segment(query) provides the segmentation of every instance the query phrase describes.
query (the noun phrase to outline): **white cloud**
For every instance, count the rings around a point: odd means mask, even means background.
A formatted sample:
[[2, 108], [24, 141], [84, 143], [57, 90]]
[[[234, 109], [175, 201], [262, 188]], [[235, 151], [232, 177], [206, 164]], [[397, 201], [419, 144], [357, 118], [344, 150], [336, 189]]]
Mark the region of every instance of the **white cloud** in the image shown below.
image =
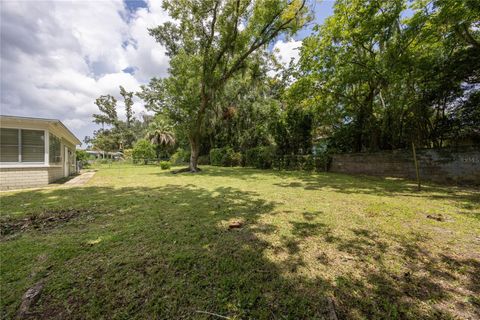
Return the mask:
[[73, 129], [79, 129], [84, 127], [88, 124], [83, 120], [79, 119], [64, 119], [63, 122], [68, 128]]
[[298, 41], [292, 40], [288, 41], [278, 40], [275, 44], [273, 48], [275, 54], [278, 60], [283, 64], [288, 65], [291, 61], [298, 62], [300, 55], [299, 49], [302, 45], [302, 41]]
[[[102, 94], [111, 94], [120, 99], [118, 86], [123, 85], [127, 90], [134, 91], [154, 76], [160, 77], [167, 75], [168, 61], [164, 48], [149, 35], [147, 29], [169, 20], [168, 16], [159, 5], [160, 1], [152, 1], [147, 8], [141, 8], [132, 13], [126, 9], [123, 2], [119, 0], [107, 1], [66, 2], [62, 1], [3, 1], [0, 8], [1, 38], [1, 91], [1, 114], [55, 118], [62, 120], [81, 140], [86, 135], [90, 135], [96, 127], [91, 121], [91, 114], [98, 110], [93, 101]], [[142, 106], [138, 103], [134, 108], [138, 115], [142, 110]], [[127, 68], [136, 71], [132, 74], [123, 72]]]

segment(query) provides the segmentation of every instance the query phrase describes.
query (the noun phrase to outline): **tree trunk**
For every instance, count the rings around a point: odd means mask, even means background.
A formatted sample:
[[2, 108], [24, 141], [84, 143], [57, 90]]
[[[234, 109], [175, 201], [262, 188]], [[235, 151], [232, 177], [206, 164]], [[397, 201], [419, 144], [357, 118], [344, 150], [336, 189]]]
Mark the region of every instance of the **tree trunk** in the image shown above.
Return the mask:
[[197, 172], [199, 171], [198, 164], [198, 160], [200, 148], [200, 137], [198, 136], [193, 136], [189, 139], [190, 141], [191, 151], [190, 162], [189, 166], [190, 172]]
[[200, 149], [200, 139], [202, 135], [202, 127], [205, 114], [209, 100], [205, 91], [205, 87], [206, 86], [202, 85], [201, 102], [194, 128], [193, 129], [190, 134], [189, 139], [191, 150], [191, 154], [189, 168], [190, 172], [197, 172], [201, 170], [198, 167], [198, 160]]

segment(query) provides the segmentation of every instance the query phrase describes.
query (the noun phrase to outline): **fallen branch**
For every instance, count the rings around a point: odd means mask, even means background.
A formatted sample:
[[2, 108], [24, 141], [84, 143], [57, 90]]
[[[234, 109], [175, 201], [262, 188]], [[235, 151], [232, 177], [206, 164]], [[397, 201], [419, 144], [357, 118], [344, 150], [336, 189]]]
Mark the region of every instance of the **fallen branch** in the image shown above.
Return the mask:
[[329, 319], [332, 320], [338, 320], [338, 318], [336, 314], [334, 300], [330, 297], [327, 298], [328, 303], [329, 313]]
[[230, 317], [228, 317], [214, 313], [209, 312], [205, 311], [196, 311], [197, 313], [201, 313], [210, 315], [225, 319], [230, 319]]

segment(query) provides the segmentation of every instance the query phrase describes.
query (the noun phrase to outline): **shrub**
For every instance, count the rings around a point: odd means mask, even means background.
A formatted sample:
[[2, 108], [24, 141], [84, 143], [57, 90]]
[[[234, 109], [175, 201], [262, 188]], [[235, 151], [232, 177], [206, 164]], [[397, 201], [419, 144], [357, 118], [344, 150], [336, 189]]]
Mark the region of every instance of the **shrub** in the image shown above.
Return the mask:
[[150, 161], [155, 159], [156, 155], [155, 149], [153, 145], [148, 141], [144, 139], [140, 139], [135, 145], [132, 152], [132, 156], [135, 163], [142, 162], [146, 164]]
[[198, 160], [198, 164], [201, 165], [209, 165], [210, 163], [209, 155], [201, 155], [203, 156], [199, 156]]
[[125, 160], [132, 160], [133, 156], [132, 157], [133, 153], [133, 149], [124, 149], [123, 151], [123, 155]]
[[261, 169], [267, 169], [272, 168], [273, 163], [275, 158], [275, 146], [260, 146], [247, 150], [245, 154], [245, 165]]
[[89, 165], [89, 161], [88, 163], [89, 158], [89, 154], [84, 150], [76, 150], [76, 160], [79, 164], [80, 162], [80, 169], [85, 168], [87, 168]]
[[224, 149], [222, 148], [214, 148], [212, 149], [211, 149], [209, 154], [210, 160], [210, 164], [216, 166], [221, 166], [222, 164], [223, 155]]
[[88, 153], [85, 150], [81, 150], [77, 149], [76, 152], [76, 159], [77, 161], [86, 162], [88, 161], [89, 157]]
[[242, 157], [241, 153], [235, 151], [229, 147], [223, 148], [214, 148], [210, 150], [210, 164], [217, 166], [239, 166], [242, 161]]
[[170, 158], [171, 163], [175, 165], [178, 165], [183, 164], [189, 162], [190, 158], [190, 151], [185, 150], [181, 148], [179, 148]]
[[232, 150], [226, 155], [228, 155], [226, 161], [227, 166], [240, 166], [242, 162], [242, 154], [239, 152], [235, 152]]
[[159, 164], [162, 170], [166, 170], [171, 168], [171, 164], [170, 161], [160, 161], [160, 163]]

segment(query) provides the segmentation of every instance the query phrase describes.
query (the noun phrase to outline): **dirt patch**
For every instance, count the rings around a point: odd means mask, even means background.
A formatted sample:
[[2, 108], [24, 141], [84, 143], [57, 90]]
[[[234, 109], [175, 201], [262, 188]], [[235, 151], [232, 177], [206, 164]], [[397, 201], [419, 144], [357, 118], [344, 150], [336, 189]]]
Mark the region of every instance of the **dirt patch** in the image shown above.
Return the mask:
[[7, 238], [19, 233], [31, 230], [39, 230], [52, 229], [73, 219], [81, 216], [93, 217], [95, 213], [89, 210], [73, 209], [60, 209], [62, 210], [44, 211], [46, 212], [32, 214], [25, 218], [19, 219], [4, 219], [0, 220], [0, 238]]

